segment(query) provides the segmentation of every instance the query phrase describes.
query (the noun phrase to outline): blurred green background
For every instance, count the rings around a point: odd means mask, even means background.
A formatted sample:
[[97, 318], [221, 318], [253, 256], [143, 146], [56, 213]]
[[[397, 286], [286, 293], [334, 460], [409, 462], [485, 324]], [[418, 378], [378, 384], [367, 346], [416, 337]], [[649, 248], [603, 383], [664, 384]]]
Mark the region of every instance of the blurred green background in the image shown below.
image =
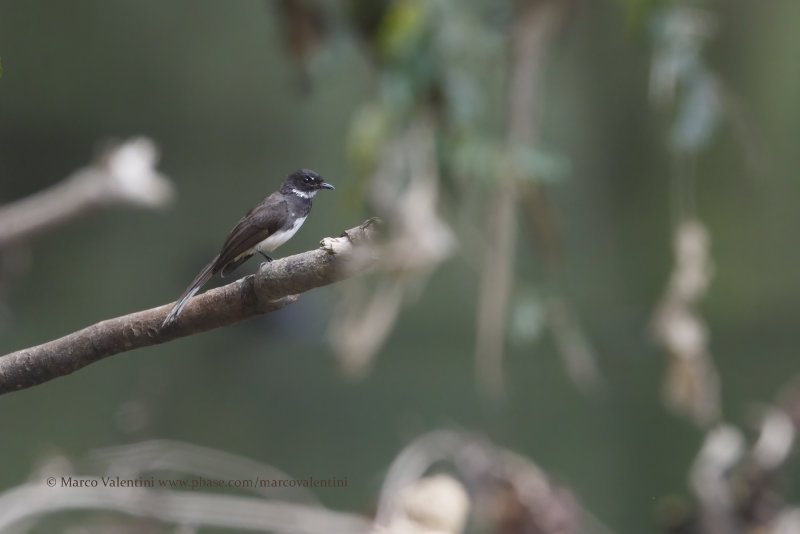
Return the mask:
[[[420, 300], [406, 308], [367, 378], [354, 384], [341, 376], [322, 336], [341, 289], [333, 286], [314, 290], [280, 312], [220, 330], [113, 357], [50, 383], [0, 398], [0, 490], [23, 482], [46, 455], [56, 452], [80, 459], [91, 449], [153, 438], [187, 441], [271, 463], [295, 477], [349, 477], [349, 488], [318, 492], [325, 505], [360, 512], [371, 509], [388, 463], [411, 438], [440, 426], [476, 431], [531, 458], [576, 493], [582, 504], [618, 533], [654, 531], [654, 503], [666, 494], [686, 492], [686, 474], [703, 432], [665, 409], [659, 397], [665, 357], [647, 336], [647, 325], [671, 270], [669, 116], [652, 110], [647, 95], [653, 43], [646, 22], [637, 21], [621, 2], [575, 2], [551, 47], [543, 77], [541, 139], [570, 162], [564, 179], [548, 186], [566, 253], [562, 287], [598, 356], [606, 387], [596, 396], [582, 393], [568, 380], [548, 336], [534, 344], [512, 344], [507, 360], [508, 401], [492, 405], [480, 396], [474, 382], [474, 332], [477, 274], [458, 254], [437, 270]], [[296, 237], [276, 253], [280, 257], [315, 247], [319, 239], [358, 224], [372, 212], [356, 195], [356, 179], [346, 157], [346, 140], [354, 112], [375, 94], [370, 61], [356, 42], [338, 34], [321, 46], [305, 83], [286, 47], [276, 6], [268, 1], [0, 1], [0, 203], [21, 198], [52, 184], [88, 162], [99, 140], [143, 134], [155, 139], [162, 152], [161, 170], [174, 180], [178, 195], [172, 205], [159, 213], [129, 209], [98, 212], [24, 245], [16, 254], [30, 261], [24, 273], [3, 284], [0, 354], [41, 343], [103, 319], [166, 303], [174, 299], [217, 249], [234, 222], [294, 168], [312, 167], [338, 187], [335, 193], [317, 197], [313, 213]], [[716, 276], [701, 309], [712, 331], [712, 349], [721, 377], [725, 419], [745, 423], [751, 403], [766, 402], [797, 368], [800, 189], [800, 66], [797, 59], [800, 4], [792, 0], [761, 2], [734, 0], [706, 5], [717, 17], [718, 31], [703, 54], [706, 62], [736, 95], [765, 157], [749, 168], [735, 127], [724, 120], [697, 162], [697, 208], [711, 232]], [[535, 289], [539, 275], [536, 253], [522, 251], [516, 268]], [[127, 419], [132, 405], [145, 417], [135, 425]], [[253, 260], [237, 271], [240, 276], [258, 268]]]

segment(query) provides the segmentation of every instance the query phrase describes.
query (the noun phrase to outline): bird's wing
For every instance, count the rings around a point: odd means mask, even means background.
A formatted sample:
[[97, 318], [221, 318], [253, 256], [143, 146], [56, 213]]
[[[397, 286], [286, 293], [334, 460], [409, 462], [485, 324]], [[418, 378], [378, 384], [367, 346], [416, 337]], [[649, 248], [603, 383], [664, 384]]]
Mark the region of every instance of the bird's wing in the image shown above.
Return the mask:
[[242, 254], [249, 251], [260, 242], [282, 228], [282, 222], [288, 219], [289, 206], [285, 199], [274, 193], [245, 214], [229, 234], [218, 257], [214, 263], [214, 269], [215, 273]]

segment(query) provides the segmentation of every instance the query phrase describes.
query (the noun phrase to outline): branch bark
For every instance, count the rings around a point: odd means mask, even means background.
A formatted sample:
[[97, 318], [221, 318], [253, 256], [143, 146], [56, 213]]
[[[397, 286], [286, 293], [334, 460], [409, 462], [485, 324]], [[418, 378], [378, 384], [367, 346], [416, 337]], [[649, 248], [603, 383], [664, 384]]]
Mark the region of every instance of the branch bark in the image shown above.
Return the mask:
[[348, 278], [371, 266], [375, 259], [368, 245], [375, 240], [379, 221], [373, 218], [343, 233], [340, 238], [323, 238], [319, 248], [264, 264], [256, 274], [247, 276], [223, 287], [216, 288], [192, 298], [176, 322], [162, 329], [161, 324], [173, 303], [103, 321], [48, 343], [17, 351], [0, 357], [0, 394], [28, 388], [67, 374], [114, 354], [161, 343], [235, 323], [251, 317], [275, 311], [295, 301], [300, 293]]

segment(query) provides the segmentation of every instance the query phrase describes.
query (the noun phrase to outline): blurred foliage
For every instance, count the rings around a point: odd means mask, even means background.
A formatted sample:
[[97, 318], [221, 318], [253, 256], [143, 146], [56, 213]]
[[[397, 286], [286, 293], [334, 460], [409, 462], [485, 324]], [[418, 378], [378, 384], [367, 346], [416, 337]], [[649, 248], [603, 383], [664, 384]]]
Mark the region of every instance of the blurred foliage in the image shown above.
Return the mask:
[[681, 5], [677, 5], [654, 14], [652, 27], [653, 39], [655, 44], [651, 70], [651, 96], [655, 103], [663, 106], [675, 103], [677, 110], [671, 137], [672, 147], [679, 152], [696, 153], [709, 144], [722, 111], [720, 83], [708, 67], [704, 58], [704, 50], [708, 41], [715, 35], [716, 18], [709, 12]]
[[[373, 34], [366, 37], [366, 44], [375, 52], [371, 55], [377, 63], [377, 93], [374, 101], [365, 103], [357, 115], [350, 132], [350, 152], [354, 167], [362, 175], [373, 169], [386, 140], [407, 126], [409, 119], [422, 110], [436, 116], [441, 166], [457, 177], [485, 180], [497, 170], [498, 160], [504, 159], [503, 144], [496, 139], [500, 107], [499, 94], [505, 79], [505, 61], [504, 34], [508, 26], [501, 21], [509, 7], [504, 3], [459, 2], [451, 0], [435, 1], [404, 0], [390, 3]], [[520, 149], [520, 161], [534, 166], [544, 159]]]
[[617, 0], [624, 8], [627, 21], [630, 26], [636, 27], [640, 27], [646, 23], [653, 10], [671, 3], [679, 3], [675, 0]]
[[[513, 3], [487, 0], [306, 1], [217, 3], [212, 1], [82, 2], [65, 4], [11, 0], [0, 3], [0, 53], [13, 72], [0, 86], [0, 197], [5, 201], [31, 194], [84, 164], [99, 138], [145, 133], [157, 140], [180, 195], [172, 212], [151, 216], [127, 212], [87, 219], [2, 257], [3, 278], [0, 341], [3, 353], [59, 336], [107, 317], [162, 303], [175, 295], [216, 249], [233, 222], [291, 168], [314, 167], [337, 185], [337, 195], [315, 203], [314, 213], [281, 255], [297, 252], [360, 221], [381, 149], [422, 113], [436, 124], [436, 155], [444, 189], [439, 207], [459, 233], [461, 253], [443, 265], [400, 320], [367, 381], [355, 385], [342, 380], [321, 339], [339, 294], [324, 289], [265, 319], [105, 361], [50, 385], [2, 398], [0, 452], [10, 460], [0, 479], [3, 488], [22, 482], [51, 450], [78, 458], [98, 446], [151, 438], [174, 438], [252, 457], [298, 475], [347, 474], [349, 490], [320, 496], [329, 505], [353, 510], [369, 508], [386, 465], [410, 438], [442, 424], [475, 429], [533, 459], [568, 485], [587, 508], [618, 532], [652, 532], [654, 503], [661, 495], [686, 493], [687, 471], [703, 438], [701, 432], [665, 411], [659, 395], [664, 359], [644, 335], [669, 271], [674, 152], [691, 153], [699, 178], [693, 184], [697, 210], [711, 233], [715, 278], [699, 310], [708, 323], [722, 387], [722, 414], [736, 423], [746, 419], [752, 402], [769, 399], [796, 369], [796, 309], [800, 252], [796, 246], [798, 182], [796, 49], [800, 3], [790, 0], [761, 3], [633, 0], [575, 2], [545, 64], [540, 143], [510, 148], [502, 135], [504, 74]], [[488, 408], [475, 392], [472, 358], [477, 249], [483, 227], [483, 196], [510, 164], [552, 192], [552, 211], [560, 225], [564, 267], [556, 280], [542, 282], [548, 261], [539, 245], [520, 246], [517, 285], [510, 314], [509, 402]], [[557, 359], [557, 341], [541, 334], [554, 289], [569, 298], [598, 354], [607, 387], [595, 398], [578, 394]], [[722, 125], [730, 92], [742, 95], [772, 163], [750, 176], [742, 169], [742, 140]], [[118, 421], [131, 402], [140, 408], [142, 422], [133, 430]], [[705, 14], [690, 21], [680, 14], [701, 6]]]

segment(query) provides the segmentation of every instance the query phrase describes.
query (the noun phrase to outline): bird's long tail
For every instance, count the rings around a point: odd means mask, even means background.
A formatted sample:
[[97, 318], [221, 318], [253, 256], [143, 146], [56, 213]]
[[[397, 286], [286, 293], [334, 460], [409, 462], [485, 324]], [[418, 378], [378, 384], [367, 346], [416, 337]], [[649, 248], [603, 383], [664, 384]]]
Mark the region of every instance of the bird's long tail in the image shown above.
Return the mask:
[[175, 321], [178, 316], [188, 302], [213, 275], [213, 270], [218, 258], [215, 258], [201, 270], [193, 281], [180, 296], [162, 324], [162, 328]]

